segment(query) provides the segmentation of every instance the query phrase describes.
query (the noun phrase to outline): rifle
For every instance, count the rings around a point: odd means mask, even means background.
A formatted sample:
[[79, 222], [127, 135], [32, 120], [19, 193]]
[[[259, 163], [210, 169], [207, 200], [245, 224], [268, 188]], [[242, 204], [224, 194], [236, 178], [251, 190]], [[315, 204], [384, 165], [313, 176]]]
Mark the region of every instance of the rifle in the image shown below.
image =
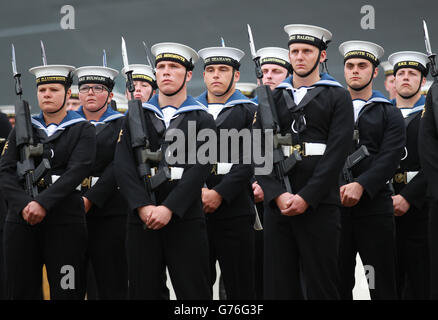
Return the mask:
[[15, 119], [16, 141], [16, 145], [19, 150], [20, 159], [17, 163], [17, 173], [20, 178], [24, 179], [25, 183], [26, 193], [34, 199], [38, 194], [38, 189], [37, 184], [39, 180], [47, 174], [51, 167], [48, 159], [43, 159], [35, 170], [35, 165], [34, 158], [43, 155], [43, 144], [39, 143], [35, 144], [33, 135], [29, 105], [27, 101], [22, 99], [21, 74], [17, 72], [15, 56], [15, 49], [12, 43], [12, 62], [13, 76], [15, 80], [15, 91], [19, 99], [15, 104]]
[[269, 130], [273, 130], [273, 163], [276, 174], [284, 184], [286, 190], [292, 194], [292, 190], [289, 178], [287, 174], [295, 165], [299, 161], [301, 161], [301, 157], [297, 149], [293, 149], [290, 156], [285, 159], [281, 146], [292, 146], [292, 135], [288, 133], [284, 135], [280, 134], [279, 119], [275, 107], [271, 90], [269, 86], [262, 84], [263, 73], [262, 72], [260, 62], [260, 58], [256, 53], [255, 47], [252, 34], [251, 27], [247, 25], [248, 29], [249, 43], [253, 60], [255, 64], [255, 71], [259, 84], [255, 91], [258, 98], [259, 105], [258, 110], [261, 121], [261, 126], [264, 131]]
[[363, 145], [353, 153], [347, 157], [346, 161], [343, 168], [342, 173], [344, 180], [348, 183], [354, 182], [354, 178], [352, 172], [352, 168], [358, 163], [365, 158], [369, 156], [369, 152], [366, 146], [364, 145]]
[[168, 167], [166, 166], [160, 170], [152, 178], [150, 162], [160, 162], [163, 158], [161, 150], [156, 151], [154, 152], [150, 150], [150, 139], [143, 112], [143, 109], [140, 100], [134, 98], [134, 94], [135, 88], [133, 83], [132, 72], [129, 67], [126, 45], [124, 38], [122, 36], [122, 53], [123, 63], [126, 70], [127, 80], [128, 84], [127, 88], [131, 95], [131, 98], [128, 102], [128, 121], [130, 130], [131, 144], [135, 154], [138, 167], [138, 172], [144, 183], [147, 191], [154, 203], [156, 203], [155, 195], [153, 190], [170, 178], [170, 172]]

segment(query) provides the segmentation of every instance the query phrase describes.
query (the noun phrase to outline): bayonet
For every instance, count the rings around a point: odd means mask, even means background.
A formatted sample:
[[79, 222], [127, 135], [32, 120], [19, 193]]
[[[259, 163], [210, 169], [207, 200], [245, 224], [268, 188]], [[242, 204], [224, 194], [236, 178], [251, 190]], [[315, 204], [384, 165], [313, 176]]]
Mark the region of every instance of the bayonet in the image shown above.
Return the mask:
[[13, 43], [12, 46], [12, 63], [13, 77], [16, 77], [18, 73], [17, 71], [16, 64], [15, 49]]
[[436, 68], [435, 59], [436, 54], [433, 53], [431, 47], [428, 30], [425, 20], [423, 20], [424, 39], [425, 41], [426, 52], [430, 62], [430, 71], [433, 78], [437, 79], [438, 73]]
[[427, 55], [430, 56], [433, 54], [432, 52], [430, 43], [428, 30], [426, 22], [423, 19], [423, 25], [424, 35], [426, 51]]
[[15, 49], [14, 45], [12, 43], [12, 57], [11, 61], [13, 73], [13, 76], [15, 80], [15, 88], [16, 96], [17, 94], [20, 98], [21, 99], [22, 92], [21, 79], [21, 74], [17, 72], [16, 62]]
[[226, 47], [225, 44], [224, 40], [221, 36], [221, 45], [222, 47]]
[[121, 43], [122, 56], [123, 64], [127, 73], [129, 70], [129, 65], [127, 53], [126, 44], [124, 39], [122, 36], [122, 45]]
[[131, 99], [134, 100], [134, 94], [135, 88], [132, 77], [133, 70], [130, 70], [127, 53], [126, 44], [124, 39], [122, 36], [122, 45], [121, 43], [122, 56], [123, 64], [125, 69], [125, 73], [127, 77], [128, 86], [128, 90], [131, 94]]
[[251, 28], [249, 24], [247, 24], [248, 32], [249, 42], [252, 58], [254, 60], [258, 58], [256, 53], [255, 46], [254, 42]]
[[47, 64], [47, 61], [45, 49], [44, 44], [42, 40], [40, 40], [41, 51], [42, 61], [44, 66], [48, 65]]
[[260, 61], [260, 57], [258, 56], [257, 55], [256, 51], [253, 37], [251, 28], [249, 24], [247, 24], [248, 33], [250, 50], [251, 50], [252, 59], [254, 62], [256, 66], [255, 73], [256, 71], [256, 76], [258, 79], [262, 79], [263, 78], [263, 74], [261, 70]]
[[145, 42], [144, 41], [142, 42], [145, 49], [145, 51], [148, 63], [150, 67], [154, 70], [154, 66], [153, 66], [149, 55], [149, 51], [147, 46]]
[[103, 51], [103, 58], [102, 56], [103, 60], [103, 67], [107, 67], [107, 58], [105, 48]]

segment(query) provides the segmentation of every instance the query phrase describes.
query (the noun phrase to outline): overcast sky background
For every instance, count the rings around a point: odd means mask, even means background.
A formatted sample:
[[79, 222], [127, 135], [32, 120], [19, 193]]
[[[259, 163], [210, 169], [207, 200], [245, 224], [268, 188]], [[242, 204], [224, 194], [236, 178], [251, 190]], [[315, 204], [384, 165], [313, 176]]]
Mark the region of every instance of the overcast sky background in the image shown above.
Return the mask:
[[[328, 50], [328, 66], [330, 74], [343, 84], [343, 60], [338, 50], [339, 43], [350, 40], [363, 40], [375, 42], [383, 46], [385, 50], [384, 61], [393, 52], [402, 50], [425, 51], [422, 24], [422, 19], [427, 20], [433, 51], [438, 51], [438, 1], [427, 0], [372, 0], [368, 1], [346, 0], [318, 1], [314, 0], [298, 1], [273, 0], [267, 1], [255, 0], [223, 1], [203, 0], [146, 0], [127, 0], [63, 1], [59, 0], [31, 1], [20, 0], [10, 1], [1, 0], [0, 11], [0, 105], [13, 104], [16, 99], [11, 67], [11, 43], [15, 44], [18, 71], [22, 73], [24, 97], [31, 103], [33, 113], [37, 112], [35, 82], [28, 69], [42, 64], [39, 41], [44, 40], [48, 64], [66, 64], [78, 67], [88, 65], [102, 65], [102, 49], [107, 51], [108, 66], [121, 71], [122, 66], [121, 49], [121, 35], [126, 39], [130, 63], [146, 63], [142, 40], [150, 46], [159, 42], [180, 42], [198, 50], [205, 47], [220, 46], [220, 37], [224, 38], [227, 46], [236, 47], [247, 53], [242, 60], [241, 82], [255, 82], [254, 67], [250, 55], [246, 24], [251, 25], [257, 49], [268, 46], [287, 47], [288, 36], [283, 29], [283, 25], [295, 23], [314, 24], [328, 29], [334, 34]], [[196, 96], [203, 91], [202, 64], [198, 63], [195, 68], [193, 80], [188, 84], [189, 94]], [[75, 30], [62, 30], [60, 23], [65, 14], [60, 13], [63, 5], [72, 5], [75, 11]], [[375, 29], [362, 30], [361, 21], [364, 15], [360, 9], [365, 5], [372, 5], [375, 11]], [[124, 91], [124, 78], [120, 74], [116, 81], [116, 91]], [[383, 71], [374, 85], [386, 95], [383, 85]]]

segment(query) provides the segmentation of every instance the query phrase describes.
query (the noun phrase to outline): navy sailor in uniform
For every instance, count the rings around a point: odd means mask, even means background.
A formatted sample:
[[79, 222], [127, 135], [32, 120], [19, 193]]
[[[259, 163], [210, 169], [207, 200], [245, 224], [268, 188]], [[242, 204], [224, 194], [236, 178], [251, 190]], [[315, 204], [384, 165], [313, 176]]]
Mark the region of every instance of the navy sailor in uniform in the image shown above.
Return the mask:
[[[353, 132], [353, 113], [350, 95], [338, 82], [326, 73], [320, 74], [319, 64], [325, 61], [327, 56], [327, 45], [333, 35], [327, 30], [316, 26], [304, 25], [288, 25], [283, 28], [289, 36], [289, 57], [294, 73], [278, 86], [273, 93], [281, 134], [292, 134], [292, 145], [282, 147], [285, 158], [290, 156], [293, 150], [299, 151], [302, 158], [286, 175], [285, 180], [290, 179], [291, 191], [273, 171], [268, 175], [256, 175], [265, 195], [264, 234], [265, 243], [264, 254], [264, 299], [338, 299], [338, 254], [340, 235], [340, 205], [338, 176], [346, 157]], [[306, 289], [305, 295], [300, 280], [300, 270], [302, 266]], [[256, 126], [260, 121], [258, 112]]]
[[116, 144], [123, 120], [123, 114], [113, 110], [109, 105], [113, 96], [114, 79], [119, 71], [106, 67], [100, 66], [87, 66], [76, 69], [75, 74], [78, 78], [80, 106], [76, 112], [96, 127], [96, 158], [90, 176], [84, 179], [81, 189], [86, 211], [88, 234], [88, 256], [90, 260], [93, 273], [96, 281], [98, 299], [126, 299], [128, 287], [126, 252], [125, 248], [127, 209], [127, 203], [121, 195], [116, 183], [114, 171], [118, 169], [114, 167], [114, 156]]
[[385, 79], [384, 83], [385, 89], [388, 93], [389, 97], [389, 101], [394, 102], [396, 97], [395, 80], [393, 69], [393, 66], [388, 62], [390, 61], [384, 61], [380, 63], [380, 65], [384, 71], [384, 75]]
[[[155, 94], [156, 89], [157, 89], [155, 76], [152, 67], [147, 65], [141, 64], [130, 64], [129, 66], [133, 72], [132, 74], [133, 82], [135, 88], [134, 93], [134, 98], [141, 100], [142, 103], [149, 101], [151, 97]], [[125, 94], [128, 100], [131, 100], [131, 94], [126, 87]], [[124, 67], [121, 72], [126, 78], [126, 71], [127, 71]], [[128, 86], [128, 81], [125, 85]]]
[[[187, 94], [187, 82], [191, 80], [194, 64], [198, 59], [198, 54], [190, 47], [176, 43], [160, 43], [152, 46], [151, 50], [155, 57], [156, 76], [159, 93], [153, 96], [149, 102], [142, 105], [145, 123], [149, 134], [149, 147], [152, 153], [160, 149], [163, 154], [170, 153], [159, 163], [150, 162], [152, 179], [166, 169], [170, 172], [170, 178], [151, 191], [140, 176], [130, 137], [130, 123], [126, 121], [120, 133], [120, 139], [116, 149], [115, 162], [117, 169], [116, 178], [129, 207], [127, 242], [129, 293], [129, 299], [163, 299], [162, 276], [167, 266], [177, 299], [211, 299], [208, 240], [207, 235], [205, 216], [202, 209], [201, 190], [212, 168], [211, 164], [200, 164], [195, 154], [202, 143], [196, 141], [197, 132], [203, 129], [215, 130], [215, 124], [206, 107]], [[165, 140], [166, 135], [174, 139], [170, 142]], [[175, 165], [168, 165], [167, 159], [171, 160]], [[193, 138], [189, 133], [195, 133]], [[173, 146], [178, 146], [172, 151]]]
[[379, 58], [383, 55], [384, 51], [382, 47], [371, 42], [363, 41], [346, 41], [339, 46], [339, 50], [344, 60], [344, 74], [349, 91], [353, 100], [354, 114], [354, 133], [352, 140], [350, 154], [357, 150], [367, 148], [369, 155], [361, 157], [359, 161], [349, 169], [351, 173], [351, 178], [344, 178], [343, 184], [340, 189], [341, 202], [344, 207], [342, 211], [342, 233], [339, 262], [340, 266], [340, 293], [342, 299], [352, 299], [352, 292], [355, 282], [355, 273], [356, 255], [359, 254], [366, 269], [369, 282], [371, 299], [396, 299], [395, 264], [394, 209], [392, 205], [391, 190], [388, 182], [393, 176], [400, 161], [405, 142], [405, 132], [402, 115], [379, 91], [373, 91], [373, 80], [378, 74]]
[[[261, 69], [263, 73], [262, 81], [263, 85], [269, 85], [271, 90], [273, 90], [287, 78], [292, 74], [292, 68], [289, 59], [289, 52], [287, 49], [278, 47], [264, 47], [257, 50], [257, 56], [260, 56]], [[256, 299], [263, 299], [263, 230], [259, 230], [256, 233], [256, 241], [255, 257], [256, 255], [255, 269], [256, 281], [255, 279], [256, 293]], [[264, 192], [256, 180], [252, 184], [254, 198], [261, 223], [263, 224], [264, 204]], [[258, 97], [256, 97], [252, 100], [258, 103]]]
[[[207, 226], [210, 249], [210, 262], [213, 286], [216, 279], [215, 266], [218, 260], [220, 267], [228, 300], [245, 299], [254, 299], [254, 242], [255, 238], [254, 221], [255, 215], [252, 191], [250, 180], [253, 176], [254, 170], [251, 161], [245, 163], [243, 154], [244, 150], [244, 138], [235, 140], [230, 144], [228, 135], [224, 138], [219, 134], [219, 130], [229, 130], [234, 129], [238, 132], [247, 131], [249, 137], [257, 105], [239, 91], [234, 88], [240, 77], [240, 60], [244, 57], [244, 52], [236, 48], [228, 47], [210, 47], [199, 50], [198, 54], [204, 60], [204, 80], [207, 90], [200, 95], [197, 100], [208, 107], [208, 111], [215, 119], [217, 130], [218, 161], [207, 180], [206, 185], [202, 190], [203, 208], [207, 218]], [[233, 153], [230, 148], [239, 147], [238, 157], [232, 159]], [[220, 153], [227, 144], [227, 154]]]
[[427, 179], [421, 166], [418, 149], [419, 130], [421, 117], [424, 109], [425, 99], [420, 89], [426, 83], [428, 58], [424, 53], [407, 51], [390, 54], [389, 59], [394, 68], [396, 93], [396, 105], [403, 114], [406, 130], [406, 147], [398, 169], [393, 179], [395, 193], [393, 200], [396, 228], [397, 260], [397, 283], [399, 298], [404, 299], [429, 299], [429, 247], [428, 243], [429, 209], [429, 202], [427, 198]]
[[0, 174], [3, 192], [8, 201], [8, 212], [4, 232], [6, 278], [8, 299], [35, 299], [41, 296], [42, 278], [41, 274], [43, 263], [47, 268], [51, 299], [85, 299], [85, 258], [87, 243], [87, 233], [84, 206], [80, 193], [80, 184], [89, 173], [95, 157], [95, 128], [75, 112], [66, 110], [65, 102], [69, 98], [74, 67], [62, 65], [47, 65], [33, 68], [29, 70], [36, 77], [38, 102], [42, 113], [32, 117], [32, 126], [35, 142], [44, 144], [44, 156], [35, 158], [35, 167], [43, 159], [48, 159], [51, 168], [48, 173], [38, 184], [38, 195], [33, 199], [25, 192], [22, 179], [17, 175], [17, 163], [20, 159], [20, 151], [16, 146], [16, 130], [11, 131], [8, 141], [8, 145], [0, 162]]

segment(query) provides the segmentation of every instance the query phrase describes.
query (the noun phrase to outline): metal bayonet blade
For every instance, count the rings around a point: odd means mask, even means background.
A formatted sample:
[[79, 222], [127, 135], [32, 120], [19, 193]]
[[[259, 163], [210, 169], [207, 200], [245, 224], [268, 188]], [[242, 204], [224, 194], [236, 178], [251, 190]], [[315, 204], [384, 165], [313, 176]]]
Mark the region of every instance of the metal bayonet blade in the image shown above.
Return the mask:
[[257, 58], [257, 56], [254, 43], [253, 37], [250, 25], [248, 24], [247, 23], [248, 32], [249, 42], [252, 58], [253, 60]]
[[225, 47], [225, 43], [223, 37], [221, 37], [221, 46], [224, 47]]
[[15, 77], [18, 73], [17, 71], [16, 64], [15, 49], [13, 43], [12, 46], [12, 62], [11, 60], [12, 66], [13, 76]]
[[103, 60], [103, 67], [107, 67], [107, 59], [106, 52], [107, 51], [103, 50], [103, 58], [102, 56]]
[[145, 51], [148, 63], [151, 68], [153, 68], [153, 67], [149, 54], [148, 48], [145, 42], [144, 41], [142, 42], [145, 49]]
[[423, 24], [424, 34], [425, 44], [427, 55], [430, 56], [433, 54], [431, 48], [429, 37], [427, 25], [425, 21], [423, 19]]
[[40, 40], [41, 51], [42, 61], [44, 66], [48, 65], [47, 64], [47, 61], [45, 49], [44, 44], [42, 40]]
[[126, 45], [124, 38], [122, 36], [122, 45], [121, 43], [122, 56], [123, 64], [127, 72], [128, 70], [129, 72], [129, 65], [128, 58], [127, 54]]

